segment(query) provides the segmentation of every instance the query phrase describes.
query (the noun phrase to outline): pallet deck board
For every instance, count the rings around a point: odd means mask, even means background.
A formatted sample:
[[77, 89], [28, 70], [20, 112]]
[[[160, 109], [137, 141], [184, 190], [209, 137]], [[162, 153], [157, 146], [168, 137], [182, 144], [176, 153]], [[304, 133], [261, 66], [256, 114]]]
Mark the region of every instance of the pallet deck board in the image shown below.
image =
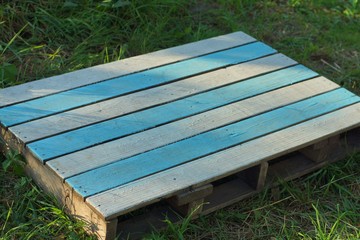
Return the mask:
[[[55, 195], [69, 213], [88, 222], [88, 231], [97, 233], [101, 239], [113, 239], [132, 220], [125, 215], [144, 208], [158, 209], [153, 204], [160, 202], [167, 209], [171, 208], [182, 214], [187, 214], [199, 204], [210, 202], [196, 209], [194, 216], [206, 214], [231, 204], [260, 191], [279, 177], [285, 180], [296, 178], [341, 158], [352, 151], [359, 151], [360, 119], [360, 97], [354, 94], [244, 33], [238, 32], [139, 56], [9, 88], [0, 90], [0, 118], [1, 142], [20, 151], [28, 161], [27, 172], [46, 191]], [[156, 221], [149, 219], [140, 223]], [[148, 216], [160, 216], [155, 213]]]

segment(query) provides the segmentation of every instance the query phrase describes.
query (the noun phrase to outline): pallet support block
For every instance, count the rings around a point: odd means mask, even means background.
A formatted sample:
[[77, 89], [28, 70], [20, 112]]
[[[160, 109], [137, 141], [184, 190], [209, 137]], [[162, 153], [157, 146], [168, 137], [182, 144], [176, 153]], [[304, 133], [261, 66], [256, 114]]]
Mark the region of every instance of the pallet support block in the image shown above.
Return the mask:
[[259, 192], [266, 186], [275, 187], [273, 193], [276, 199], [276, 179], [286, 181], [302, 176], [360, 150], [360, 97], [350, 92], [246, 34], [237, 32], [120, 61], [0, 90], [0, 135], [2, 150], [16, 149], [25, 156], [27, 162], [26, 171], [45, 192], [54, 196], [69, 214], [88, 223], [86, 231], [96, 234], [99, 239], [129, 238], [139, 238], [147, 231], [164, 226], [166, 217], [173, 222], [180, 221], [186, 215], [197, 217], [227, 206]]
[[[297, 151], [269, 161], [269, 176], [267, 180], [268, 185], [273, 183], [277, 179], [288, 181], [297, 178], [322, 167], [330, 163], [343, 159], [349, 154], [360, 151], [360, 145], [358, 141], [360, 136], [360, 128], [356, 128], [349, 131], [325, 139], [317, 142], [314, 144], [301, 149]], [[274, 191], [274, 195], [276, 195], [276, 188]]]
[[343, 147], [345, 150], [345, 152], [351, 154], [351, 153], [355, 153], [360, 151], [360, 127], [353, 129], [341, 135], [341, 143]]
[[196, 187], [173, 197], [168, 200], [169, 204], [178, 212], [182, 214], [183, 216], [187, 216], [191, 214], [194, 218], [202, 212], [203, 205], [205, 202], [204, 203], [204, 198], [209, 195], [213, 192], [213, 185], [211, 184], [207, 184], [205, 185], [200, 187]]
[[332, 152], [337, 151], [340, 149], [340, 135], [336, 135], [336, 136], [331, 137], [313, 145], [300, 150], [300, 152], [312, 160], [316, 162], [322, 162], [327, 160], [331, 160], [328, 158], [330, 157]]
[[240, 172], [238, 175], [242, 180], [246, 182], [253, 188], [259, 191], [262, 190], [265, 184], [265, 180], [267, 175], [268, 167], [268, 163], [266, 162], [262, 162], [261, 164], [251, 168], [245, 170]]

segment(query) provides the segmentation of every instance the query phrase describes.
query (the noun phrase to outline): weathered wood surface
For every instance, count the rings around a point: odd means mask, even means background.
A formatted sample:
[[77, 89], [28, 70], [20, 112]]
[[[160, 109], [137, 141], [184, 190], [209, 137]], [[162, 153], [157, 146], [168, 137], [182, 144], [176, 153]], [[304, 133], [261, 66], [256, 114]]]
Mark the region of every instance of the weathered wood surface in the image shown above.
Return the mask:
[[[189, 186], [200, 183], [205, 184], [221, 178], [257, 164], [261, 161], [269, 160], [312, 144], [326, 138], [359, 126], [360, 112], [360, 105], [359, 103], [322, 116], [318, 117], [308, 121], [256, 139], [248, 142], [225, 150], [167, 170], [132, 182], [127, 184], [87, 198], [86, 201], [107, 219], [110, 219], [138, 208], [158, 201], [162, 198], [166, 198], [170, 196], [174, 193]], [[254, 151], [254, 149], [262, 148], [262, 151]], [[146, 190], [151, 188], [151, 192]], [[241, 158], [238, 156], [241, 152]]]
[[8, 127], [54, 114], [79, 107], [89, 104], [138, 91], [175, 81], [182, 78], [191, 76], [220, 68], [225, 67], [275, 53], [277, 51], [262, 43], [256, 42], [250, 44], [217, 52], [183, 61], [178, 62], [132, 74], [76, 88], [35, 99], [0, 108], [0, 114], [1, 124]]
[[203, 133], [138, 155], [77, 175], [66, 180], [79, 193], [85, 197], [122, 185], [135, 180], [196, 159], [208, 155], [245, 142], [261, 136], [293, 125], [357, 102], [359, 102], [360, 98], [343, 89], [338, 89], [333, 91], [268, 112]]
[[224, 108], [220, 108], [187, 118], [123, 138], [103, 144], [51, 160], [47, 164], [59, 173], [61, 177], [65, 179], [75, 175], [113, 162], [117, 160], [133, 156], [165, 145], [182, 139], [187, 138], [214, 128], [264, 112], [315, 95], [332, 90], [338, 87], [337, 85], [321, 77], [275, 90], [271, 92], [228, 105]]
[[[42, 159], [45, 160], [76, 151], [100, 143], [142, 131], [170, 122], [219, 107], [271, 90], [284, 86], [296, 83], [307, 79], [316, 76], [312, 71], [308, 71], [298, 66], [289, 69], [285, 69], [258, 77], [247, 81], [237, 83], [195, 95], [162, 105], [103, 122], [45, 139], [30, 143], [28, 146], [31, 151]], [[57, 143], [58, 148], [53, 148], [54, 143]], [[289, 79], [288, 81], [283, 79]]]
[[18, 138], [23, 139], [25, 143], [29, 142], [77, 128], [85, 126], [130, 113], [178, 99], [208, 90], [236, 82], [244, 79], [290, 66], [297, 63], [281, 54], [276, 54], [223, 69], [184, 79], [173, 83], [115, 98], [104, 101], [54, 115], [12, 127], [10, 129]]
[[179, 206], [181, 206], [187, 204], [196, 200], [201, 199], [211, 194], [213, 190], [213, 186], [211, 184], [207, 184], [200, 187], [188, 190], [175, 196], [171, 199], [169, 200], [171, 201], [175, 204]]
[[0, 135], [6, 145], [20, 150], [28, 160], [27, 171], [44, 190], [56, 196], [69, 213], [88, 222], [90, 232], [95, 232], [103, 239], [113, 239], [117, 231], [121, 231], [122, 215], [160, 201], [172, 205], [178, 212], [195, 216], [208, 213], [256, 193], [279, 178], [289, 180], [307, 173], [344, 157], [347, 153], [360, 150], [360, 98], [334, 83], [243, 33], [235, 33], [88, 69], [5, 89], [0, 91]]
[[146, 54], [106, 64], [96, 66], [61, 75], [48, 78], [0, 90], [0, 107], [25, 101], [31, 99], [40, 97], [71, 89], [90, 84], [140, 71], [170, 63], [192, 58], [213, 52], [234, 47], [255, 41], [255, 39], [248, 35], [240, 32], [233, 33], [204, 40]]
[[[299, 82], [315, 76], [315, 73], [298, 65], [293, 67], [284, 69], [255, 78], [250, 81], [242, 81], [206, 92], [200, 93], [158, 106], [115, 118], [58, 135], [27, 144], [33, 153], [45, 160], [69, 153], [75, 151], [100, 143], [128, 135], [169, 122], [206, 111], [268, 91], [274, 89]], [[55, 143], [63, 144], [56, 149], [50, 147]], [[290, 80], [285, 81], [286, 77]], [[242, 91], [241, 95], [238, 91]]]

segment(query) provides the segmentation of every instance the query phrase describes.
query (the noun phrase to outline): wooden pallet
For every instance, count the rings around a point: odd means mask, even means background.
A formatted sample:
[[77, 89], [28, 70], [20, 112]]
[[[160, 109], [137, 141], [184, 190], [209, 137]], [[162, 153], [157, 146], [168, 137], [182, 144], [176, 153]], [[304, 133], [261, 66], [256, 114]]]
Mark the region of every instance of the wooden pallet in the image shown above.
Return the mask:
[[268, 46], [241, 32], [230, 34], [172, 48], [0, 90], [0, 105], [1, 137], [7, 146], [19, 150], [27, 160], [27, 173], [47, 192], [56, 196], [70, 214], [88, 222], [88, 230], [95, 233], [102, 239], [112, 239], [119, 234], [124, 237], [131, 233], [133, 238], [139, 236], [151, 226], [156, 226], [167, 215], [170, 219], [178, 220], [178, 213], [185, 215], [192, 212], [194, 217], [225, 207], [260, 191], [266, 186], [273, 185], [277, 177], [288, 181], [342, 158], [347, 154], [359, 150], [360, 122], [360, 98]]

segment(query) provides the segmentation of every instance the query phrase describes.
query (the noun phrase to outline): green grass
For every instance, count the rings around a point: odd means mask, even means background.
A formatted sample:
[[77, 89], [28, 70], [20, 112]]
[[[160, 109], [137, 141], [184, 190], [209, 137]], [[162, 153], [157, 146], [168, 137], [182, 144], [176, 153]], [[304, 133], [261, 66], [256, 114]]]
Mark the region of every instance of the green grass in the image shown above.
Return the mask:
[[[278, 50], [360, 95], [360, 0], [266, 0], [262, 1], [240, 0], [175, 0], [91, 1], [71, 0], [62, 1], [16, 0], [0, 2], [0, 84], [2, 88], [99, 64], [113, 61], [230, 32], [241, 30], [269, 44]], [[356, 155], [292, 182], [281, 184], [280, 199], [273, 200], [269, 189], [254, 197], [205, 217], [179, 225], [170, 224], [167, 230], [149, 235], [153, 239], [360, 239], [360, 156]], [[0, 173], [0, 239], [93, 239], [82, 231], [82, 223], [69, 219], [57, 205], [55, 200], [45, 194], [21, 173], [21, 161], [17, 155], [1, 157], [2, 169]]]

